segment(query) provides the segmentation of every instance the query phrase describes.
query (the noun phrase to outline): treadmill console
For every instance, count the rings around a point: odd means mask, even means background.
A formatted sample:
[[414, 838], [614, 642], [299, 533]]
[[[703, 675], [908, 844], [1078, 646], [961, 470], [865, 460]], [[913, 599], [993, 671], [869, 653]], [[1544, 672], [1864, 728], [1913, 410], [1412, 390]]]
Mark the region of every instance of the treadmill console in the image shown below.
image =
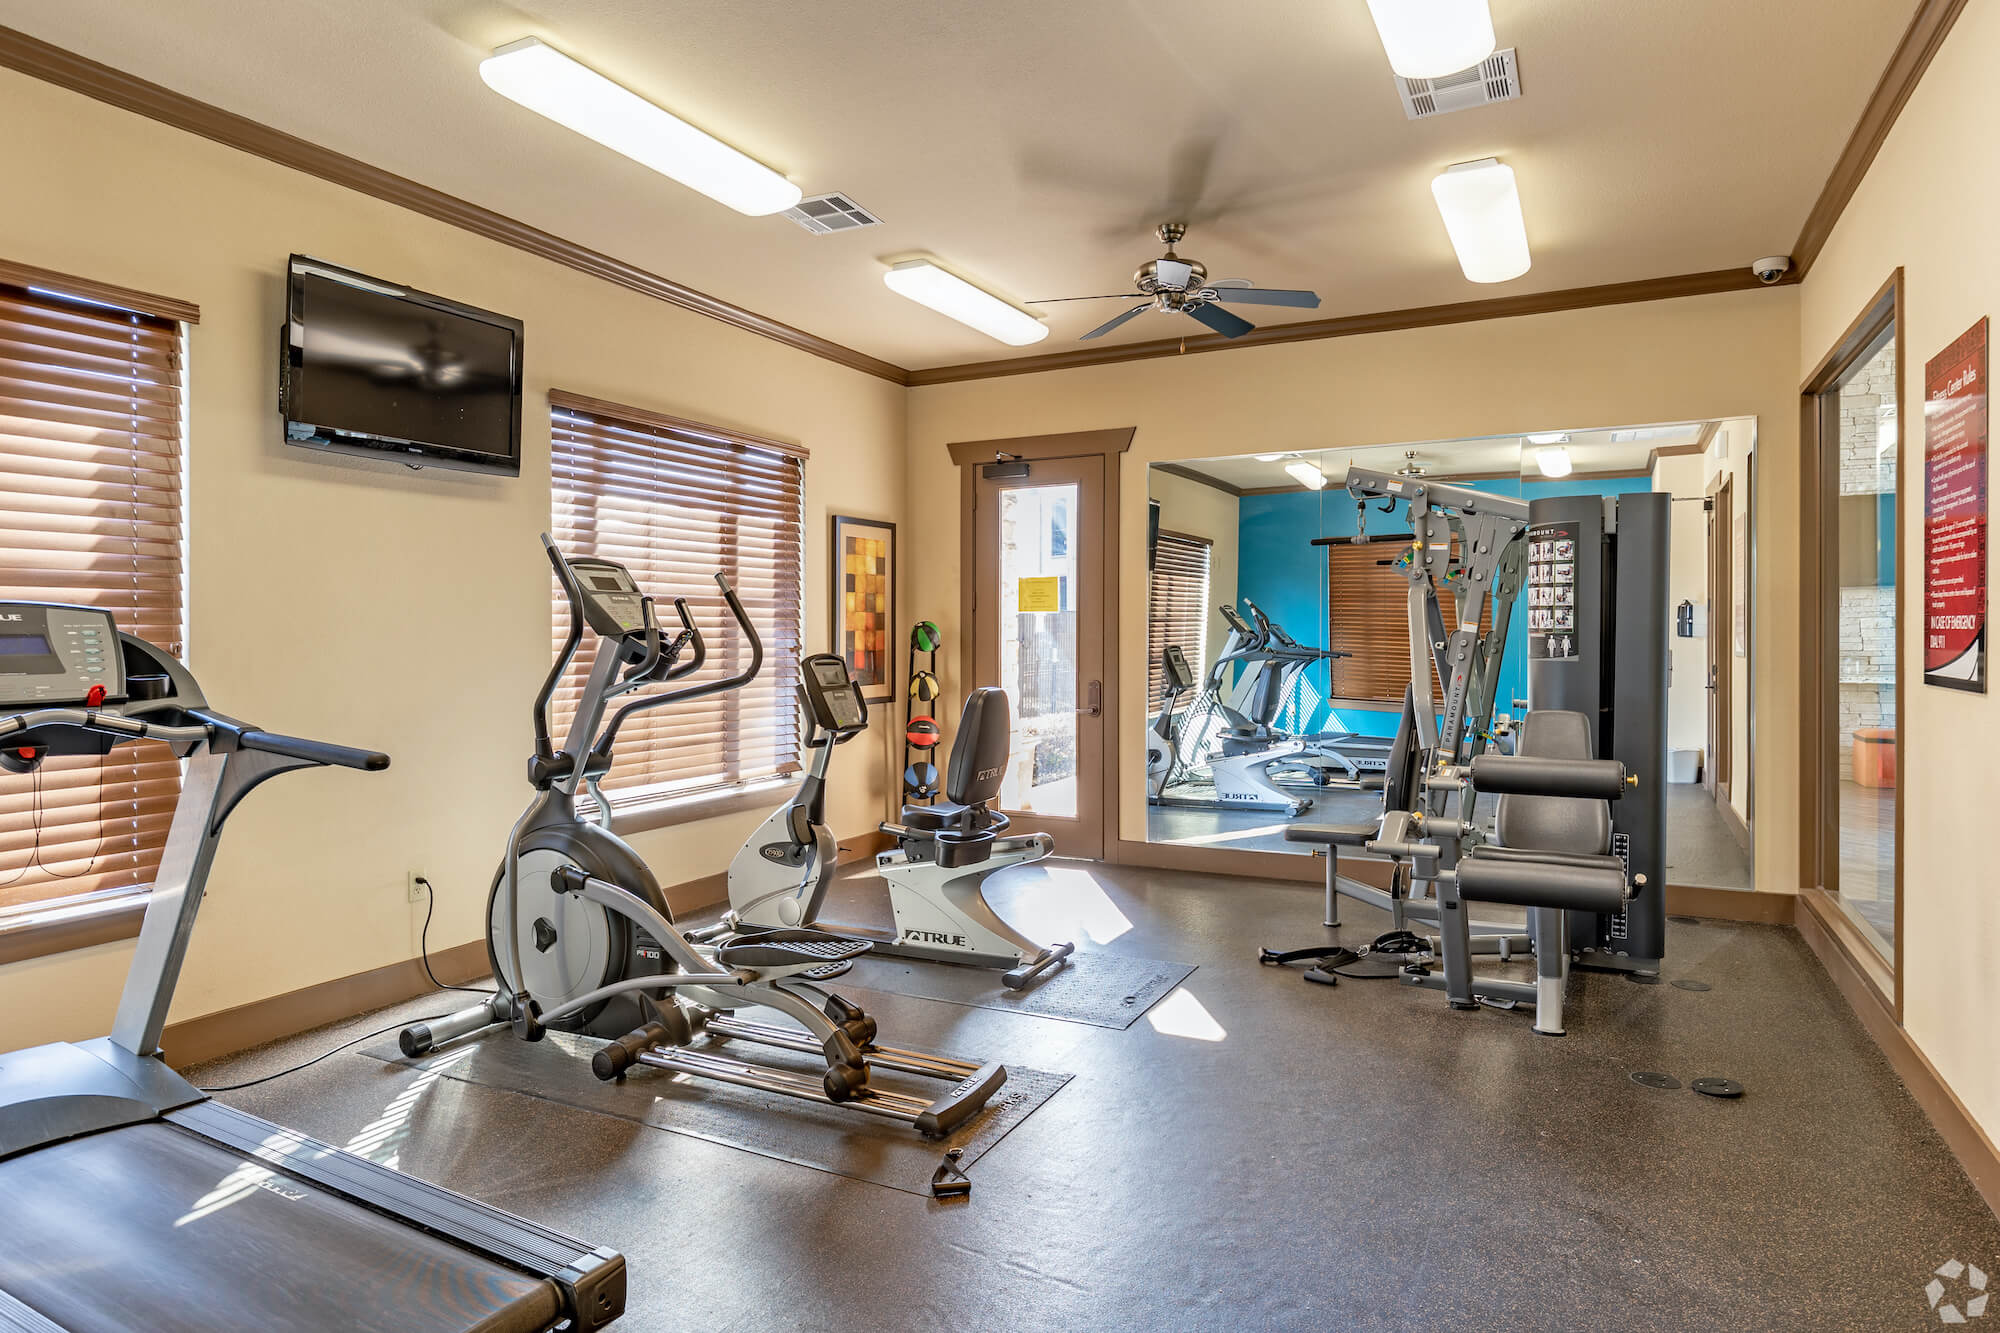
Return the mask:
[[853, 679], [844, 658], [831, 654], [815, 654], [800, 660], [801, 696], [812, 724], [818, 729], [839, 736], [858, 732], [866, 727], [867, 709], [859, 687]]
[[592, 557], [577, 557], [568, 561], [580, 590], [585, 620], [594, 631], [607, 638], [618, 639], [644, 630], [643, 596], [628, 569], [621, 564]]
[[82, 607], [28, 603], [0, 603], [0, 707], [117, 704], [127, 699], [123, 652], [118, 631], [110, 613]]

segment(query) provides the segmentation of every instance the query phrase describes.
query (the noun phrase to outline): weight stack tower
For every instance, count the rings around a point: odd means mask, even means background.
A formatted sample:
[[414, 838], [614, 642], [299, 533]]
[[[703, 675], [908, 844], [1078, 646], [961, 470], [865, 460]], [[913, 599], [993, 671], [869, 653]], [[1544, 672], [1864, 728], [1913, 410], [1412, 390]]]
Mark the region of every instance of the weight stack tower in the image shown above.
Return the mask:
[[1591, 719], [1597, 757], [1619, 760], [1639, 783], [1612, 804], [1613, 852], [1626, 862], [1628, 875], [1645, 877], [1639, 893], [1618, 914], [1569, 913], [1570, 945], [1580, 965], [1657, 973], [1665, 946], [1665, 809], [1668, 642], [1669, 495], [1656, 491], [1609, 496], [1549, 497], [1530, 501], [1528, 601], [1528, 708], [1577, 711]]

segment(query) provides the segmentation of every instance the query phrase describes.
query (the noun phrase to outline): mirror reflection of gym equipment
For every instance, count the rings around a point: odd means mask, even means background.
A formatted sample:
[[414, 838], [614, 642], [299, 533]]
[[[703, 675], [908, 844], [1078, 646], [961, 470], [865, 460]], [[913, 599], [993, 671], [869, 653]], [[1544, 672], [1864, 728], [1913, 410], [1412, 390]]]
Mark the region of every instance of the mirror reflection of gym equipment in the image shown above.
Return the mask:
[[[1756, 422], [1728, 420], [1190, 460], [1150, 468], [1149, 693], [1145, 746], [1150, 842], [1258, 852], [1301, 852], [1287, 830], [1297, 823], [1350, 823], [1380, 814], [1383, 758], [1393, 740], [1410, 658], [1398, 563], [1411, 541], [1404, 508], [1389, 497], [1351, 495], [1344, 483], [1352, 468], [1370, 468], [1528, 500], [1657, 492], [1670, 498], [1669, 561], [1665, 602], [1643, 613], [1666, 626], [1667, 763], [1663, 798], [1669, 883], [1748, 891], [1753, 884], [1748, 744], [1751, 705], [1748, 585], [1731, 578], [1732, 563], [1747, 575], [1751, 534], [1747, 518]], [[1573, 614], [1566, 590], [1525, 588], [1513, 612], [1495, 687], [1496, 743], [1504, 750], [1530, 699], [1529, 637]]]

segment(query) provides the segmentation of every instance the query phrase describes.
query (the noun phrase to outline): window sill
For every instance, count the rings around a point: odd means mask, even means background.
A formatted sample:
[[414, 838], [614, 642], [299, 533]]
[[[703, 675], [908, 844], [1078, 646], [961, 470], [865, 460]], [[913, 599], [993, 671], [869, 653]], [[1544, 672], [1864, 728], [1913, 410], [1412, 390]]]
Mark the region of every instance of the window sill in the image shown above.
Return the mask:
[[147, 892], [139, 891], [110, 900], [67, 908], [53, 903], [43, 912], [23, 915], [20, 920], [0, 925], [0, 965], [26, 961], [134, 938], [139, 934], [148, 899]]
[[637, 800], [627, 805], [613, 804], [612, 830], [620, 836], [694, 823], [747, 810], [773, 808], [798, 784], [790, 778], [775, 778], [750, 785], [718, 792]]

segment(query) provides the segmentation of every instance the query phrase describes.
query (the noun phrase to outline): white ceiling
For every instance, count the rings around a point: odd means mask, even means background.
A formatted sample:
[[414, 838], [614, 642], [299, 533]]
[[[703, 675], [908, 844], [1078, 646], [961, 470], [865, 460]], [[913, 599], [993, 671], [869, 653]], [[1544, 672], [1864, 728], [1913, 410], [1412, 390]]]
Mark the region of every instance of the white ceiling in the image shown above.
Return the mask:
[[[928, 254], [1011, 300], [1121, 291], [1157, 246], [1150, 228], [1170, 214], [1192, 215], [1182, 253], [1205, 260], [1214, 275], [1321, 292], [1319, 311], [1250, 310], [1257, 323], [1319, 318], [1743, 266], [1789, 247], [1913, 11], [1916, 0], [1491, 0], [1500, 43], [1518, 48], [1523, 99], [1414, 123], [1406, 120], [1363, 0], [1265, 0], [1221, 6], [1199, 0], [841, 0], [171, 0], [0, 0], [0, 23], [499, 211], [808, 331], [910, 368], [1057, 350], [1122, 307], [1108, 302], [1055, 307], [1049, 341], [1013, 351], [890, 294], [880, 281], [883, 260]], [[814, 238], [782, 218], [747, 219], [498, 98], [480, 83], [477, 62], [496, 45], [538, 35], [789, 175], [810, 194], [842, 190], [887, 221], [883, 228]], [[1495, 154], [1518, 171], [1536, 266], [1516, 282], [1480, 287], [1462, 279], [1428, 192], [1429, 178], [1448, 164]], [[1147, 313], [1107, 341], [1154, 339], [1200, 328], [1179, 316]]]
[[[1315, 463], [1329, 477], [1329, 491], [1342, 486], [1349, 466], [1392, 473], [1404, 466], [1412, 453], [1428, 475], [1442, 479], [1516, 474], [1530, 478], [1541, 477], [1532, 447], [1519, 434], [1432, 442], [1288, 453], [1265, 461], [1251, 455], [1179, 461], [1174, 466], [1195, 471], [1241, 490], [1304, 489], [1284, 468], [1303, 459]], [[1649, 468], [1655, 450], [1684, 448], [1699, 442], [1707, 423], [1696, 422], [1537, 434], [1565, 434], [1574, 475], [1629, 472]]]

